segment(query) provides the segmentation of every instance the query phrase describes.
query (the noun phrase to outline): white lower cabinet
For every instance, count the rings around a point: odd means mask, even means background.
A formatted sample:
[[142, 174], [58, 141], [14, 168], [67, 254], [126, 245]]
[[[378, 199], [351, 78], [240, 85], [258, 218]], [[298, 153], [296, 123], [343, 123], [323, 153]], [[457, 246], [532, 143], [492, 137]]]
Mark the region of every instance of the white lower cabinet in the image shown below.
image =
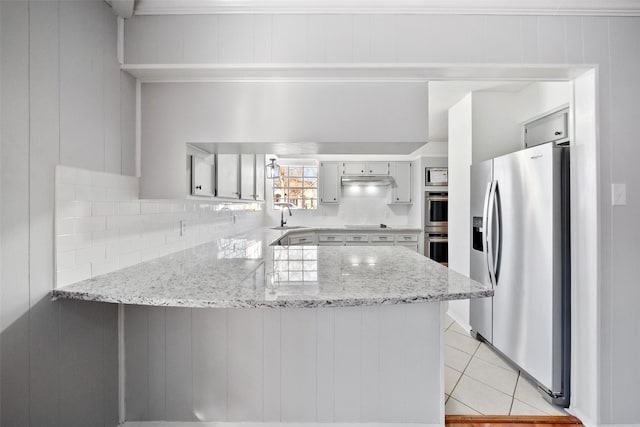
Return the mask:
[[393, 245], [394, 243], [394, 235], [389, 233], [384, 233], [386, 234], [371, 234], [369, 238], [369, 240], [372, 244], [381, 245], [379, 244], [386, 245]]
[[403, 246], [417, 252], [419, 232], [398, 232], [388, 231], [383, 233], [377, 232], [363, 232], [355, 233], [333, 232], [317, 232], [299, 231], [297, 232], [291, 232], [285, 237], [279, 240], [280, 245], [307, 245], [330, 246], [363, 246], [367, 245], [380, 246]]
[[316, 238], [315, 233], [306, 233], [304, 234], [295, 234], [290, 236], [288, 244], [291, 245], [312, 245], [316, 244]]
[[318, 245], [323, 246], [341, 246], [345, 244], [345, 234], [338, 234], [318, 233]]

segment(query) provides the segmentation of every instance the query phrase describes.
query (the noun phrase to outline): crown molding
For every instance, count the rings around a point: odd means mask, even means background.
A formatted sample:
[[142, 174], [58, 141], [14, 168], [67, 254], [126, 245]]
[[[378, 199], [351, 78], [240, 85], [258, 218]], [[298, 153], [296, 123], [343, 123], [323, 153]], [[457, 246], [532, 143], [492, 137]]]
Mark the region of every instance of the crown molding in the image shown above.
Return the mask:
[[231, 14], [446, 14], [513, 15], [607, 16], [640, 16], [640, 0], [461, 0], [136, 0], [135, 15]]
[[550, 65], [480, 64], [433, 64], [419, 63], [313, 64], [304, 64], [123, 64], [121, 69], [135, 77], [140, 83], [179, 82], [298, 82], [343, 82], [356, 83], [360, 82], [379, 83], [421, 83], [437, 80], [529, 81], [533, 80], [556, 81], [569, 81], [593, 66], [586, 65]]

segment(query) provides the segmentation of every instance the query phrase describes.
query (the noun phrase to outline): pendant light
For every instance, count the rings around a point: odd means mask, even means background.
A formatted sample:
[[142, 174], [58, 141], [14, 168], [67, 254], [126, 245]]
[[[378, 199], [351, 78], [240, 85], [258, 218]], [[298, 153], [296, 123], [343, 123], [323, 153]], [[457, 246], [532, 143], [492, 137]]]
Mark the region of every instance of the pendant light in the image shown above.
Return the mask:
[[276, 162], [276, 158], [270, 158], [270, 162], [266, 166], [266, 178], [269, 179], [279, 179], [279, 171], [280, 167], [279, 166]]

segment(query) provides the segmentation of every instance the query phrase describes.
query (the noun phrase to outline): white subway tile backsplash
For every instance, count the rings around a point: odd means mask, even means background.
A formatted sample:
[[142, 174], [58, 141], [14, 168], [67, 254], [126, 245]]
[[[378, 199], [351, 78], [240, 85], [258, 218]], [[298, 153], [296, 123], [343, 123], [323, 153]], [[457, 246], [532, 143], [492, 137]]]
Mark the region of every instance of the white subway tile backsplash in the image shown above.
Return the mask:
[[119, 255], [119, 268], [125, 268], [136, 264], [141, 262], [141, 251], [140, 250]]
[[106, 258], [106, 250], [105, 246], [92, 246], [92, 247], [80, 249], [75, 251], [75, 262], [80, 265], [82, 264], [91, 263], [98, 261], [104, 261]]
[[106, 217], [102, 216], [95, 216], [91, 217], [87, 217], [79, 218], [75, 219], [75, 229], [74, 227], [76, 233], [88, 233], [102, 231], [106, 230]]
[[70, 201], [75, 200], [76, 196], [76, 186], [73, 184], [59, 184], [56, 188], [55, 193], [56, 200], [63, 201]]
[[118, 205], [118, 215], [140, 215], [141, 211], [141, 205], [139, 201], [132, 201], [130, 202], [120, 202]]
[[60, 270], [56, 272], [56, 286], [59, 287], [65, 286], [73, 283], [91, 278], [91, 264], [84, 264], [71, 269], [64, 270]]
[[91, 212], [92, 216], [108, 216], [117, 215], [118, 211], [118, 204], [115, 202], [104, 201], [100, 202], [91, 202]]
[[141, 213], [144, 214], [155, 214], [159, 212], [159, 204], [156, 202], [149, 202], [141, 201]]
[[91, 207], [90, 203], [86, 201], [81, 201], [76, 200], [72, 201], [56, 201], [56, 218], [65, 218], [86, 217], [91, 215]]
[[[56, 231], [56, 260], [57, 286], [62, 286], [176, 252], [186, 248], [209, 242], [222, 235], [233, 234], [241, 230], [261, 225], [263, 215], [244, 212], [252, 206], [224, 205], [217, 202], [174, 200], [138, 200], [138, 178], [59, 166], [56, 169]], [[180, 236], [180, 223], [183, 219], [188, 224], [185, 236]], [[239, 220], [234, 224], [231, 219], [232, 214]]]
[[113, 243], [117, 243], [119, 239], [119, 234], [117, 230], [106, 230], [102, 231], [91, 232], [92, 245], [96, 246], [99, 245], [107, 245]]
[[75, 266], [75, 251], [68, 251], [64, 252], [56, 252], [56, 270], [64, 270], [73, 269]]
[[92, 277], [107, 273], [112, 272], [119, 269], [118, 258], [113, 259], [104, 259], [106, 260], [92, 262], [91, 267], [91, 271]]
[[65, 235], [74, 233], [74, 226], [75, 218], [60, 218], [56, 220], [56, 235]]
[[88, 170], [84, 169], [76, 169], [76, 173], [75, 178], [76, 176], [75, 184], [78, 185], [91, 185], [91, 178], [93, 171]]
[[78, 200], [89, 201], [102, 201], [106, 200], [107, 194], [107, 189], [103, 187], [92, 186], [86, 185], [76, 185], [76, 197]]

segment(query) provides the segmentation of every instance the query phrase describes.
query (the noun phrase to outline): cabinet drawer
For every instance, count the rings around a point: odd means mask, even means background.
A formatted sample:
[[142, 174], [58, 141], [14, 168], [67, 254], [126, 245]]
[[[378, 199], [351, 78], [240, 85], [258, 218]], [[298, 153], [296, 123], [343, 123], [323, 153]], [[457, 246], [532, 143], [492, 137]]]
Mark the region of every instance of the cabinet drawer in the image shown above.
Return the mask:
[[418, 240], [418, 235], [416, 234], [399, 234], [395, 236], [395, 241], [398, 242], [417, 242]]
[[372, 242], [379, 243], [383, 243], [387, 242], [392, 243], [394, 240], [394, 236], [390, 234], [373, 234], [371, 235], [370, 236], [370, 241]]
[[306, 234], [294, 235], [289, 237], [289, 245], [303, 245], [308, 244], [310, 245], [315, 243], [315, 238], [314, 234], [308, 233], [310, 234]]
[[402, 246], [407, 248], [413, 251], [418, 252], [418, 247], [417, 242], [411, 243], [412, 242], [405, 243], [401, 242], [397, 242], [395, 246]]
[[318, 237], [319, 242], [344, 242], [345, 236], [342, 234], [319, 234]]
[[368, 235], [366, 234], [347, 234], [346, 237], [346, 241], [349, 242], [355, 242], [368, 243]]

